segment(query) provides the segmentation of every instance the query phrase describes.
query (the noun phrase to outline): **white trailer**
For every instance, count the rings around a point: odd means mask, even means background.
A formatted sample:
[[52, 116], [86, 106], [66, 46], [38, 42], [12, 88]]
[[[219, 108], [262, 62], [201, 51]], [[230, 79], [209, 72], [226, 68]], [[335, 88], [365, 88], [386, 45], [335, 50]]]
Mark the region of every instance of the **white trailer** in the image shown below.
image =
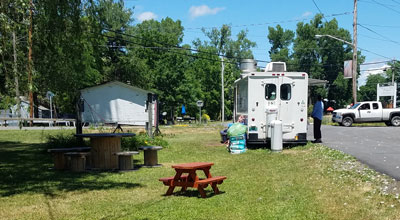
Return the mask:
[[278, 120], [282, 122], [282, 135], [283, 143], [307, 143], [307, 110], [308, 88], [308, 74], [304, 72], [286, 72], [286, 64], [281, 62], [269, 63], [264, 72], [256, 72], [252, 62], [248, 60], [249, 65], [242, 65], [242, 69], [243, 73], [240, 79], [236, 80], [234, 86], [235, 90], [234, 119], [236, 122], [240, 116], [244, 117], [248, 127], [247, 138], [247, 143], [265, 143], [270, 142], [271, 136], [271, 121]]

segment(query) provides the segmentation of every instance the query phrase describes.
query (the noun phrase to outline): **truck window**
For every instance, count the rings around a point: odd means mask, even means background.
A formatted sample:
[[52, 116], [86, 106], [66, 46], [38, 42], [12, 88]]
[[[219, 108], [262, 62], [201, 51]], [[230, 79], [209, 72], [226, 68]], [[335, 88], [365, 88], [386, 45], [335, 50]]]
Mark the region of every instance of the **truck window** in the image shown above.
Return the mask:
[[290, 100], [291, 98], [291, 85], [289, 84], [282, 84], [280, 90], [280, 96], [281, 100]]
[[378, 103], [373, 103], [372, 106], [373, 104], [373, 109], [379, 109], [379, 107]]
[[359, 109], [362, 110], [370, 110], [370, 104], [368, 103], [364, 103], [366, 104], [361, 105]]
[[266, 84], [265, 89], [265, 99], [268, 100], [275, 100], [276, 98], [276, 85], [274, 84]]

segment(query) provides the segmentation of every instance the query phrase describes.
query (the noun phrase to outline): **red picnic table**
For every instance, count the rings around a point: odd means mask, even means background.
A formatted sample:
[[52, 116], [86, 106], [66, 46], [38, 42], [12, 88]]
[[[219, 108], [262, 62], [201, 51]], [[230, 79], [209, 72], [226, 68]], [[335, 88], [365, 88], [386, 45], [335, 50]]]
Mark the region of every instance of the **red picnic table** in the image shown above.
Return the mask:
[[[173, 165], [172, 168], [174, 168], [176, 172], [175, 176], [171, 177], [162, 178], [158, 179], [163, 182], [165, 186], [169, 186], [168, 191], [167, 189], [166, 195], [171, 195], [173, 192], [176, 186], [182, 187], [181, 190], [185, 191], [187, 187], [197, 188], [201, 196], [201, 197], [205, 198], [206, 196], [204, 189], [210, 184], [213, 189], [215, 194], [219, 194], [219, 190], [216, 184], [221, 184], [226, 177], [224, 176], [220, 176], [212, 177], [210, 170], [214, 163], [208, 162], [194, 162], [192, 163], [188, 163]], [[205, 179], [200, 179], [196, 173], [196, 171], [203, 171], [206, 177]]]

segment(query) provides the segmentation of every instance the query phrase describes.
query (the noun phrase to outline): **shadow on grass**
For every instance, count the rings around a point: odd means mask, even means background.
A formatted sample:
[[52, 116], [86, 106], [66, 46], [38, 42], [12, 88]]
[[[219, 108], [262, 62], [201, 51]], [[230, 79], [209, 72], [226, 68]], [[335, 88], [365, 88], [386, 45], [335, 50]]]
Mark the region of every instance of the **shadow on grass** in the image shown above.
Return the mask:
[[[111, 173], [103, 172], [75, 173], [69, 172], [56, 171], [52, 169], [53, 165], [51, 155], [47, 152], [44, 144], [33, 144], [17, 142], [0, 142], [0, 196], [9, 196], [17, 194], [29, 192], [34, 193], [42, 193], [49, 196], [55, 196], [57, 191], [77, 191], [102, 190], [120, 188], [131, 188], [142, 187], [141, 184], [129, 182], [111, 181], [106, 178]], [[114, 173], [113, 175], [118, 175]]]
[[[187, 189], [186, 191], [182, 191], [180, 190], [173, 193], [172, 196], [176, 196], [191, 197], [195, 197], [203, 199], [200, 194], [198, 190], [194, 189]], [[225, 191], [219, 191], [219, 194], [215, 194], [213, 190], [212, 189], [206, 190], [208, 189], [204, 189], [204, 190], [206, 194], [206, 198], [210, 198], [211, 197], [220, 195], [225, 193]], [[163, 196], [168, 197], [166, 194], [163, 194]]]

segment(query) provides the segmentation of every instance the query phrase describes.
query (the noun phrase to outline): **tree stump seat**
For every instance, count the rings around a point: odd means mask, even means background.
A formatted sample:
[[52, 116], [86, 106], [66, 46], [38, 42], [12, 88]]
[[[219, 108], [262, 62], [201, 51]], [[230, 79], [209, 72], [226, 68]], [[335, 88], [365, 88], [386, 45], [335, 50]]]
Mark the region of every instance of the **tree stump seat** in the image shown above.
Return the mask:
[[68, 166], [71, 171], [76, 172], [81, 172], [85, 171], [86, 167], [86, 156], [90, 154], [89, 152], [67, 152], [69, 153], [65, 153], [65, 155], [68, 159]]
[[68, 169], [68, 166], [67, 161], [65, 157], [65, 153], [72, 152], [88, 152], [92, 149], [89, 147], [75, 147], [71, 148], [58, 148], [48, 149], [48, 152], [52, 154], [54, 165], [54, 169], [59, 170], [64, 170]]
[[140, 153], [136, 151], [122, 151], [124, 152], [119, 152], [113, 153], [118, 156], [119, 171], [120, 170], [131, 170], [134, 168], [133, 163], [132, 155], [135, 155]]
[[144, 167], [160, 167], [161, 165], [162, 164], [158, 164], [158, 158], [157, 151], [163, 149], [161, 146], [143, 146], [138, 149], [145, 151], [144, 152]]

